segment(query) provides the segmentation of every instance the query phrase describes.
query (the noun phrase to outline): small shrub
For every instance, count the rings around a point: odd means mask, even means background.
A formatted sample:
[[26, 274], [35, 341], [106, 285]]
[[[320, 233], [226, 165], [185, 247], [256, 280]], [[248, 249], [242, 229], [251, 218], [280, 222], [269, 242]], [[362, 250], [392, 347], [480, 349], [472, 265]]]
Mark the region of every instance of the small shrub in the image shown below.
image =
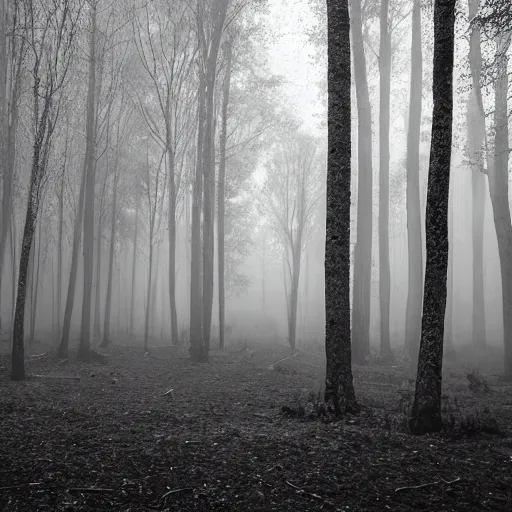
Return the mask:
[[476, 371], [471, 371], [473, 372], [468, 373], [466, 377], [469, 383], [468, 386], [471, 391], [475, 393], [489, 393], [490, 389], [486, 380]]
[[312, 421], [319, 420], [325, 422], [331, 422], [335, 417], [334, 412], [330, 406], [324, 402], [322, 390], [315, 392], [310, 392], [306, 395], [302, 394], [295, 397], [294, 404], [290, 406], [284, 404], [281, 409], [281, 414], [286, 417], [290, 418], [294, 418], [307, 421]]

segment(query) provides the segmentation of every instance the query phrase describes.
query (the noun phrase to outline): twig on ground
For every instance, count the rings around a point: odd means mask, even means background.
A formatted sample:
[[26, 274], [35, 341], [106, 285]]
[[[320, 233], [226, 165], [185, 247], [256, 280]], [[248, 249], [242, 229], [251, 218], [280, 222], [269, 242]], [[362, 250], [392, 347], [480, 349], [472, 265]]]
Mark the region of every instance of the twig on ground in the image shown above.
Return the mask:
[[406, 490], [415, 490], [430, 486], [437, 485], [443, 483], [447, 485], [451, 485], [452, 484], [461, 481], [460, 476], [455, 479], [450, 481], [447, 481], [442, 478], [439, 480], [418, 485], [414, 486], [408, 486], [400, 487], [395, 489], [395, 493], [398, 492]]
[[274, 362], [268, 366], [269, 371], [270, 370], [274, 370], [276, 364], [297, 356], [297, 355], [301, 352], [297, 351], [295, 353], [290, 356], [286, 357]]
[[167, 391], [161, 394], [161, 396], [166, 396], [173, 392], [174, 391], [173, 387], [172, 389], [170, 389]]
[[309, 496], [317, 500], [321, 501], [330, 506], [335, 508], [335, 505], [318, 494], [306, 491], [303, 489], [286, 480], [286, 484], [293, 488], [297, 491], [298, 494]]
[[75, 488], [70, 488], [69, 487], [68, 492], [90, 492], [95, 493], [93, 492], [101, 493], [105, 493], [114, 492], [114, 489], [108, 488], [99, 488], [93, 487], [87, 488], [77, 487]]
[[69, 376], [49, 375], [41, 375], [38, 374], [30, 376], [33, 378], [44, 379], [51, 379], [70, 380], [80, 380], [80, 376]]
[[19, 489], [26, 487], [39, 486], [43, 484], [42, 482], [32, 482], [34, 483], [29, 483], [16, 485], [0, 487], [0, 491], [8, 490]]
[[283, 470], [283, 469], [282, 465], [278, 464], [277, 464], [273, 466], [267, 470], [266, 471], [267, 473], [272, 472], [272, 471], [277, 469], [282, 470]]
[[181, 488], [173, 489], [165, 493], [160, 499], [160, 501], [161, 501], [170, 495], [182, 492], [190, 492], [194, 490], [193, 488], [189, 487], [184, 487], [186, 488]]
[[28, 356], [28, 357], [33, 358], [40, 358], [48, 354], [47, 353], [46, 351], [45, 353], [37, 354], [33, 354]]

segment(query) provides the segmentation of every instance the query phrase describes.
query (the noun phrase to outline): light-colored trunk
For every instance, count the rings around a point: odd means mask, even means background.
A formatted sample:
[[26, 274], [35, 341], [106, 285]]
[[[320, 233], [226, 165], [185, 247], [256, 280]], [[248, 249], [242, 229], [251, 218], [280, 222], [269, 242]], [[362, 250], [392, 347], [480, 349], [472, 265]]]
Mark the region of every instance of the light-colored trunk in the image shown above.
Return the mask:
[[423, 260], [421, 210], [419, 175], [420, 169], [420, 143], [422, 100], [422, 58], [421, 35], [421, 5], [420, 0], [414, 0], [412, 15], [411, 70], [410, 93], [406, 164], [407, 168], [407, 183], [406, 200], [408, 244], [408, 290], [406, 312], [406, 336], [405, 341], [407, 352], [412, 363], [417, 361], [421, 332], [421, 313], [423, 293]]
[[357, 240], [354, 251], [354, 268], [352, 314], [352, 335], [353, 359], [356, 364], [368, 364], [369, 360], [371, 287], [372, 237], [372, 134], [371, 108], [369, 95], [362, 29], [361, 8], [361, 0], [352, 0], [351, 22], [354, 63], [354, 75], [356, 87], [358, 122], [358, 164], [357, 207]]

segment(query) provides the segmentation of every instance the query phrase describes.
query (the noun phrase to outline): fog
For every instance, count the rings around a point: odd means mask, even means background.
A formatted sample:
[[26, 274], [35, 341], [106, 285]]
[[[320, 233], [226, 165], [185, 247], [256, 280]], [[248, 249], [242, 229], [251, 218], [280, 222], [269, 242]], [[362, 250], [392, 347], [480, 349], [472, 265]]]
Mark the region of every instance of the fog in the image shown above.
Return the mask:
[[[265, 2], [231, 2], [227, 15], [232, 25], [222, 33], [212, 99], [213, 195], [212, 279], [211, 350], [219, 347], [218, 193], [220, 169], [225, 162], [225, 345], [266, 343], [289, 344], [294, 276], [298, 276], [296, 347], [321, 352], [324, 339], [324, 283], [326, 128], [326, 23], [323, 2], [301, 2], [297, 0], [269, 0]], [[92, 221], [93, 245], [81, 239], [71, 321], [70, 347], [76, 347], [83, 330], [83, 304], [87, 283], [84, 254], [92, 258], [90, 340], [93, 347], [103, 340], [111, 258], [111, 241], [114, 236], [111, 287], [110, 341], [115, 344], [144, 345], [155, 346], [190, 343], [193, 234], [194, 176], [197, 168], [198, 69], [210, 54], [197, 47], [197, 23], [185, 1], [170, 7], [159, 1], [150, 8], [135, 0], [129, 9], [121, 0], [97, 9], [96, 69], [95, 126], [91, 207], [84, 212]], [[46, 168], [38, 185], [39, 207], [29, 261], [25, 311], [25, 342], [49, 341], [59, 345], [71, 271], [74, 224], [78, 210], [81, 180], [88, 163], [87, 123], [90, 7], [77, 14], [76, 40], [62, 88], [54, 93], [52, 106], [54, 130], [43, 142], [47, 145]], [[411, 19], [405, 6], [396, 16], [392, 39], [389, 202], [390, 316], [391, 347], [399, 351], [406, 343], [405, 334], [408, 279], [406, 188], [407, 129], [409, 106]], [[450, 245], [453, 277], [448, 299], [452, 306], [453, 345], [457, 348], [473, 343], [473, 232], [472, 169], [466, 154], [466, 115], [469, 87], [467, 38], [458, 37], [456, 46], [454, 140], [452, 159]], [[41, 121], [34, 113], [30, 73], [22, 70], [15, 99], [18, 113], [9, 220], [3, 217], [2, 224], [10, 226], [1, 242], [4, 253], [1, 287], [1, 337], [8, 342], [12, 332], [23, 232], [32, 170], [33, 133]], [[373, 206], [370, 324], [370, 346], [378, 354], [380, 341], [379, 270], [379, 70], [377, 58], [379, 18], [368, 16], [364, 19], [367, 74], [372, 116], [373, 197], [366, 200]], [[485, 321], [485, 343], [501, 348], [503, 335], [501, 276], [493, 217], [486, 179], [484, 208], [477, 213], [484, 218], [483, 258]], [[423, 21], [423, 95], [420, 154], [420, 191], [423, 235], [431, 120], [432, 26], [427, 17]], [[352, 96], [352, 245], [357, 242], [358, 126], [355, 81]], [[170, 259], [175, 252], [177, 339], [173, 339], [170, 284]], [[170, 245], [170, 174], [175, 192], [175, 251]], [[161, 110], [172, 69], [177, 76], [167, 90], [172, 106], [168, 108], [170, 132]], [[229, 101], [223, 115], [227, 70], [230, 65]], [[166, 16], [174, 17], [176, 36], [172, 41]], [[213, 11], [205, 10], [203, 23], [208, 24]], [[208, 25], [207, 38], [214, 38], [214, 25]], [[467, 22], [460, 18], [458, 30], [467, 30]], [[484, 90], [486, 106], [491, 105], [491, 94]], [[169, 172], [169, 151], [172, 155], [173, 174]], [[203, 210], [202, 241], [205, 235]]]

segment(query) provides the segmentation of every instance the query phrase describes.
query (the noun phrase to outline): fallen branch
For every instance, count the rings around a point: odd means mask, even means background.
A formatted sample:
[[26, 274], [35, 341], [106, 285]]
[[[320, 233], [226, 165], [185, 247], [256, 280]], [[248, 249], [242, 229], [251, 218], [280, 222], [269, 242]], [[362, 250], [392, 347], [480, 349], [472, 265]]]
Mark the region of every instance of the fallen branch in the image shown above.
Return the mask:
[[0, 487], [0, 491], [8, 490], [19, 489], [26, 487], [39, 486], [43, 484], [42, 482], [35, 482], [33, 483], [29, 483], [16, 485]]
[[169, 390], [161, 394], [161, 396], [165, 396], [170, 394], [170, 393], [174, 391], [174, 389], [169, 389]]
[[46, 355], [47, 355], [46, 351], [45, 353], [29, 355], [28, 357], [33, 358], [40, 358]]
[[190, 487], [185, 487], [187, 488], [181, 488], [173, 489], [165, 493], [160, 499], [160, 501], [161, 501], [170, 495], [182, 492], [190, 492], [194, 490], [194, 489]]
[[452, 484], [461, 481], [460, 476], [455, 479], [450, 481], [447, 481], [442, 478], [439, 480], [418, 485], [414, 486], [408, 486], [400, 487], [395, 489], [395, 493], [398, 492], [406, 490], [415, 490], [430, 486], [437, 485], [443, 483], [447, 485], [451, 485]]
[[32, 378], [43, 379], [52, 379], [71, 380], [80, 380], [80, 376], [69, 376], [49, 375], [31, 375]]
[[69, 487], [68, 492], [78, 492], [105, 493], [114, 492], [114, 489], [108, 488], [101, 488], [91, 487], [87, 488], [77, 487], [75, 488], [70, 488]]
[[283, 466], [279, 464], [277, 464], [266, 470], [267, 473], [271, 472], [276, 469], [283, 470]]

